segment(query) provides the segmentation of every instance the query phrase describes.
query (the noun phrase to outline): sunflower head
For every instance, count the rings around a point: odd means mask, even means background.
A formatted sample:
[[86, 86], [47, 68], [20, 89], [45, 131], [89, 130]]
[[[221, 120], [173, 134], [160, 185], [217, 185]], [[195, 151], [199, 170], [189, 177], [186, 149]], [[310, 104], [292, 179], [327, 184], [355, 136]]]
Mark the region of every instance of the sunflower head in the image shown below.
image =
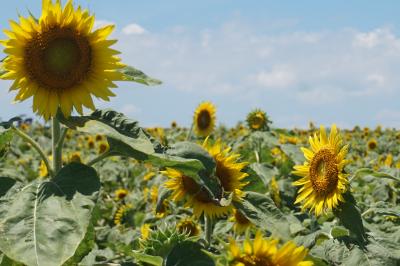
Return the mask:
[[254, 266], [295, 265], [310, 266], [314, 264], [310, 261], [304, 261], [309, 251], [303, 246], [298, 247], [291, 241], [284, 244], [282, 247], [278, 248], [278, 239], [267, 239], [263, 238], [261, 231], [257, 232], [254, 240], [245, 239], [242, 247], [231, 238], [228, 253], [230, 261], [229, 265], [240, 266]]
[[210, 102], [202, 102], [196, 109], [194, 114], [193, 123], [194, 129], [196, 134], [201, 137], [206, 137], [210, 135], [213, 131], [215, 127], [216, 121], [216, 109], [214, 105]]
[[234, 209], [233, 214], [233, 215], [230, 219], [230, 221], [234, 222], [234, 226], [233, 227], [234, 231], [238, 234], [242, 234], [243, 233], [249, 228], [253, 225], [250, 220], [239, 211], [240, 210]]
[[80, 152], [73, 152], [70, 156], [69, 160], [70, 162], [74, 162], [81, 163], [82, 161]]
[[120, 188], [116, 190], [115, 193], [115, 200], [119, 201], [120, 200], [124, 199], [128, 194], [129, 192], [128, 190], [123, 188]]
[[186, 234], [191, 237], [194, 236], [196, 236], [200, 234], [200, 230], [201, 230], [199, 225], [197, 222], [190, 218], [186, 218], [180, 221], [179, 222], [176, 227], [177, 227], [178, 232], [185, 234]]
[[368, 149], [371, 150], [375, 150], [377, 148], [378, 144], [376, 139], [374, 138], [373, 138], [369, 140], [367, 144]]
[[116, 71], [124, 66], [116, 56], [118, 52], [110, 48], [116, 41], [107, 39], [114, 27], [110, 25], [94, 31], [93, 27], [95, 18], [86, 10], [74, 7], [71, 0], [62, 8], [61, 1], [43, 0], [42, 13], [38, 21], [31, 16], [27, 18], [20, 16], [19, 22], [10, 21], [11, 30], [6, 30], [7, 40], [1, 41], [5, 48], [4, 51], [7, 56], [3, 63], [6, 73], [0, 77], [3, 79], [14, 80], [10, 90], [17, 90], [15, 101], [22, 101], [33, 97], [33, 111], [47, 119], [55, 116], [59, 107], [66, 118], [70, 115], [74, 107], [81, 115], [83, 106], [95, 110], [92, 95], [108, 101], [110, 96], [115, 96], [108, 88], [117, 87], [113, 82], [117, 80], [122, 80], [122, 74]]
[[[196, 182], [194, 178], [190, 177], [175, 169], [168, 168], [161, 173], [168, 177], [168, 181], [163, 185], [172, 191], [171, 198], [176, 201], [186, 200], [186, 207], [192, 207], [195, 216], [200, 217], [203, 213], [208, 216], [213, 217], [220, 217], [232, 211], [232, 205], [222, 206], [218, 204], [210, 193], [203, 185]], [[218, 141], [212, 145], [206, 140], [203, 146], [213, 158], [216, 164], [215, 174], [205, 178], [214, 179], [219, 186], [219, 191], [230, 194], [235, 201], [240, 201], [244, 193], [242, 190], [247, 183], [242, 180], [248, 175], [241, 170], [248, 164], [241, 162], [237, 162], [239, 155], [230, 152], [230, 148], [226, 148]]]
[[246, 120], [249, 128], [254, 131], [258, 131], [267, 130], [269, 129], [268, 123], [270, 123], [267, 116], [265, 112], [259, 109], [255, 109], [255, 110], [249, 113]]
[[127, 223], [129, 224], [132, 223], [131, 218], [129, 214], [133, 214], [131, 213], [133, 206], [130, 204], [124, 204], [118, 208], [114, 216], [114, 224], [117, 225], [121, 225]]
[[303, 177], [292, 184], [296, 186], [302, 186], [299, 190], [295, 203], [303, 202], [303, 210], [308, 208], [310, 211], [314, 210], [317, 216], [338, 206], [340, 202], [344, 202], [343, 193], [348, 189], [348, 175], [344, 173], [344, 167], [349, 161], [345, 159], [348, 149], [348, 145], [343, 146], [341, 137], [335, 125], [332, 125], [331, 131], [329, 137], [327, 137], [325, 129], [322, 125], [319, 134], [315, 133], [314, 136], [309, 138], [311, 149], [305, 148], [301, 148], [307, 161], [302, 165], [295, 165], [293, 174]]

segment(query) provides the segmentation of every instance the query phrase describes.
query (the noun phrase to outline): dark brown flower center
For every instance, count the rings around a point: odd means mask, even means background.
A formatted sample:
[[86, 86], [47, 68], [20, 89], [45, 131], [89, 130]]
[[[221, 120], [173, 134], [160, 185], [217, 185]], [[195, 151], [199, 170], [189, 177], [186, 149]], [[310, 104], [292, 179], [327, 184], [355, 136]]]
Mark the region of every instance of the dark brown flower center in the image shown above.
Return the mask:
[[326, 195], [332, 192], [337, 187], [338, 179], [338, 174], [339, 174], [334, 153], [329, 149], [323, 148], [316, 153], [312, 159], [310, 163], [310, 168], [309, 172], [312, 185], [314, 190], [320, 195]]
[[208, 110], [201, 110], [197, 118], [197, 124], [198, 128], [204, 130], [208, 128], [210, 126], [211, 122], [211, 116]]
[[28, 41], [25, 51], [24, 63], [28, 72], [29, 78], [33, 80], [43, 87], [52, 90], [59, 90], [68, 89], [82, 83], [87, 76], [90, 70], [92, 61], [91, 50], [87, 37], [69, 28], [52, 27], [40, 33], [35, 34], [32, 39]]

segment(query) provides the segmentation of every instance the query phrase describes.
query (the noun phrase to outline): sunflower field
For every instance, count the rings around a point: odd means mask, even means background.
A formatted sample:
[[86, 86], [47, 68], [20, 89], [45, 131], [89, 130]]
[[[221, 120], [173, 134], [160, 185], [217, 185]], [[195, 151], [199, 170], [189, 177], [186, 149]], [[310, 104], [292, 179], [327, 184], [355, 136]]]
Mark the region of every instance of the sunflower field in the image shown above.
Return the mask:
[[95, 109], [93, 96], [109, 102], [118, 81], [135, 82], [145, 86], [157, 85], [161, 82], [122, 62], [117, 51], [111, 47], [116, 41], [108, 38], [114, 26], [108, 26], [94, 30], [94, 15], [69, 1], [63, 6], [60, 1], [43, 0], [41, 16], [19, 17], [19, 21], [11, 21], [5, 32], [7, 39], [1, 41], [6, 56], [0, 63], [0, 78], [12, 81], [10, 91], [16, 93], [15, 101], [32, 100], [32, 109], [38, 118], [16, 117], [0, 121], [0, 266], [113, 265], [195, 266], [229, 265], [244, 266], [369, 265], [400, 266], [400, 132], [389, 127], [338, 129], [335, 124], [317, 127], [311, 122], [308, 129], [283, 129], [274, 127], [271, 118], [261, 109], [252, 110], [232, 128], [218, 125], [217, 107], [211, 102], [203, 102], [188, 116], [193, 118], [192, 126], [186, 129], [173, 121], [169, 128], [145, 128], [137, 121], [111, 109]]

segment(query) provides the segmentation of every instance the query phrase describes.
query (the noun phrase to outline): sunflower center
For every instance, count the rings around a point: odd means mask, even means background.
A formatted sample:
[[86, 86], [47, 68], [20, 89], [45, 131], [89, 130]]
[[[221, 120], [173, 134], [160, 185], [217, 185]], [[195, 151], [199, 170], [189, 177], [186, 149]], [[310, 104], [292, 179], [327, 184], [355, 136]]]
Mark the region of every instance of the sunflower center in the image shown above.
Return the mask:
[[334, 153], [329, 149], [321, 149], [315, 154], [310, 163], [310, 169], [309, 173], [311, 182], [314, 190], [320, 195], [326, 195], [332, 192], [337, 187], [338, 179], [338, 170]]
[[91, 67], [91, 48], [87, 38], [75, 30], [68, 28], [53, 27], [35, 35], [27, 44], [25, 51], [24, 62], [30, 78], [41, 86], [47, 89], [52, 90], [68, 89], [80, 84], [87, 76]]
[[211, 122], [211, 117], [210, 113], [206, 110], [204, 110], [200, 112], [197, 119], [197, 124], [200, 129], [207, 129], [209, 126]]
[[236, 261], [239, 262], [246, 266], [274, 266], [274, 263], [272, 263], [271, 259], [263, 254], [257, 255], [253, 255], [247, 254], [240, 257], [241, 258], [236, 258], [235, 262]]
[[200, 190], [200, 186], [191, 178], [187, 176], [183, 175], [182, 178], [182, 180], [183, 186], [186, 192], [190, 194], [195, 194]]
[[235, 219], [238, 224], [246, 225], [250, 223], [250, 222], [240, 211], [236, 211], [234, 214]]

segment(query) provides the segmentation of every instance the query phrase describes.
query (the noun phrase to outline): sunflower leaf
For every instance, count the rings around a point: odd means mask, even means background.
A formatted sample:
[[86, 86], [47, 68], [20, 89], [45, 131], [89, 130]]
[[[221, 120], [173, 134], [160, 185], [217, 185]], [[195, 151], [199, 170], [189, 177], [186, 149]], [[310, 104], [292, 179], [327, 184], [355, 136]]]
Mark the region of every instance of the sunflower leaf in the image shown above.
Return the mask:
[[0, 186], [2, 190], [0, 196], [0, 222], [1, 226], [0, 243], [0, 250], [8, 257], [29, 266], [61, 265], [74, 254], [80, 242], [84, 239], [90, 219], [91, 214], [97, 200], [100, 184], [96, 171], [92, 168], [78, 163], [73, 163], [63, 167], [52, 181], [34, 181], [27, 185], [5, 178], [0, 178]]
[[297, 223], [300, 225], [299, 221], [294, 217], [287, 214], [283, 214], [276, 206], [273, 200], [269, 197], [265, 195], [258, 193], [248, 191], [242, 201], [240, 202], [233, 201], [234, 206], [244, 214], [252, 223], [261, 228], [270, 231], [272, 234], [277, 236], [284, 240], [289, 240], [291, 236], [290, 228], [292, 223]]
[[123, 74], [123, 81], [131, 81], [139, 83], [150, 86], [163, 84], [160, 80], [155, 79], [148, 76], [144, 73], [142, 71], [130, 66], [127, 66], [123, 68], [119, 71]]
[[199, 160], [202, 155], [185, 158], [185, 154], [191, 154], [200, 153], [198, 149], [186, 144], [182, 145], [177, 144], [169, 148], [163, 147], [159, 142], [154, 139], [139, 125], [138, 121], [130, 119], [123, 114], [110, 109], [98, 110], [87, 116], [78, 116], [66, 118], [59, 111], [58, 117], [63, 124], [72, 129], [91, 134], [98, 134], [106, 136], [109, 144], [109, 156], [126, 156], [141, 161], [149, 162], [161, 167], [171, 167], [181, 171], [185, 174], [190, 176], [199, 180], [199, 172], [209, 168], [209, 159]]
[[387, 173], [382, 172], [378, 172], [373, 170], [369, 168], [360, 168], [362, 169], [358, 169], [354, 174], [354, 179], [361, 178], [365, 176], [372, 176], [378, 178], [386, 178], [394, 180], [398, 182], [400, 182], [400, 178], [398, 177], [393, 176]]
[[197, 266], [213, 266], [216, 264], [211, 257], [206, 254], [203, 250], [201, 245], [197, 243], [189, 241], [183, 241], [185, 242], [178, 243], [171, 251], [168, 255], [165, 261], [164, 266], [184, 266], [188, 265]]

